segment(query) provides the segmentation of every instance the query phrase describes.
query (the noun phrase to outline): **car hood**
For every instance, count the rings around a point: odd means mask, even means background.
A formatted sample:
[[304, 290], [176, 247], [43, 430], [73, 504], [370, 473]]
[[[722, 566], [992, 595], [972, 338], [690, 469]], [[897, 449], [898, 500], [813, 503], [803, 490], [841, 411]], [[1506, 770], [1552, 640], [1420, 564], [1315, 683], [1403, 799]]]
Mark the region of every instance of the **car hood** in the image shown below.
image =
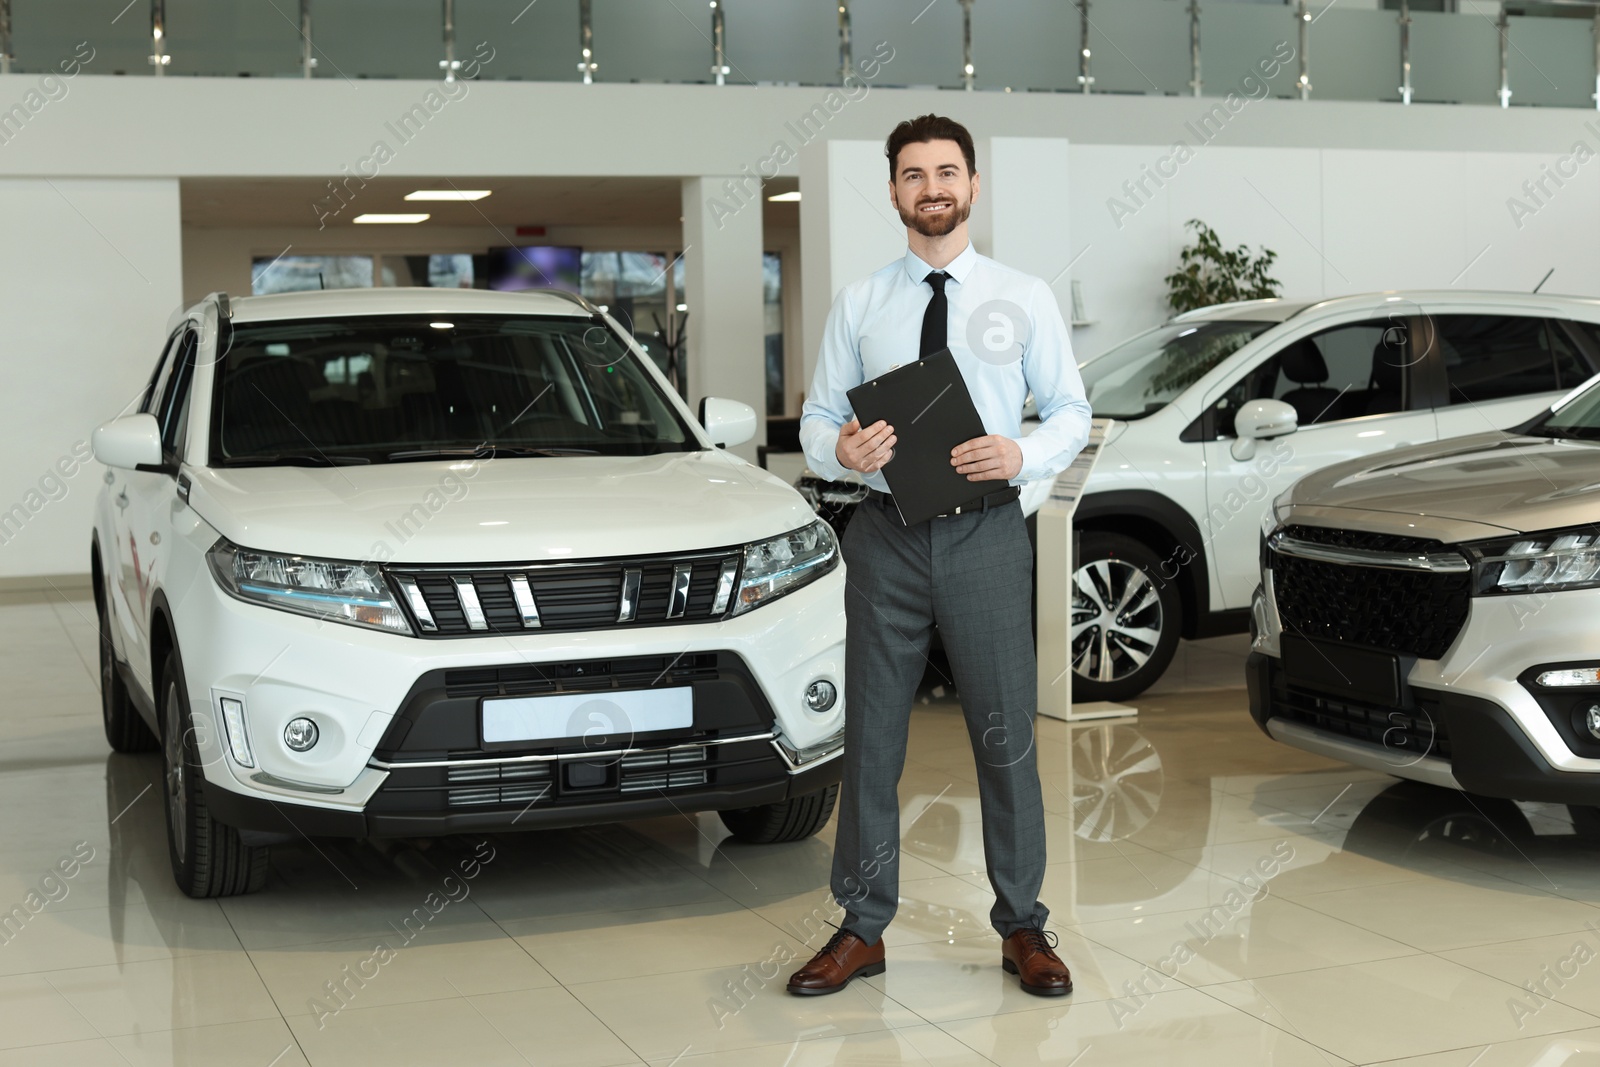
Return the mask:
[[1465, 536], [1492, 535], [1497, 531], [1524, 532], [1562, 527], [1590, 521], [1600, 505], [1600, 444], [1496, 432], [1447, 440], [1337, 464], [1308, 475], [1295, 484], [1287, 502], [1296, 512], [1329, 509], [1391, 513], [1456, 524], [1466, 532], [1469, 527], [1483, 527]]
[[259, 550], [342, 559], [427, 563], [533, 562], [703, 550], [758, 540], [806, 525], [817, 518], [801, 497], [780, 479], [723, 452], [701, 451], [641, 457], [527, 457], [330, 467], [192, 468], [191, 506], [229, 541]]

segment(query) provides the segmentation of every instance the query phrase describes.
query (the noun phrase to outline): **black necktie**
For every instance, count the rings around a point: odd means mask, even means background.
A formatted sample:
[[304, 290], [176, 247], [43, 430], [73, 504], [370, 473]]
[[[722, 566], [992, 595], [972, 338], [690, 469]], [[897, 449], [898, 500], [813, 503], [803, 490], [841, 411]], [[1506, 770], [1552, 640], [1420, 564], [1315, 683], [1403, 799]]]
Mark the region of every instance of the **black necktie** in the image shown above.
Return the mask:
[[919, 360], [947, 347], [948, 313], [948, 303], [944, 287], [950, 275], [941, 271], [932, 271], [923, 280], [933, 287], [933, 295], [925, 311], [922, 324]]

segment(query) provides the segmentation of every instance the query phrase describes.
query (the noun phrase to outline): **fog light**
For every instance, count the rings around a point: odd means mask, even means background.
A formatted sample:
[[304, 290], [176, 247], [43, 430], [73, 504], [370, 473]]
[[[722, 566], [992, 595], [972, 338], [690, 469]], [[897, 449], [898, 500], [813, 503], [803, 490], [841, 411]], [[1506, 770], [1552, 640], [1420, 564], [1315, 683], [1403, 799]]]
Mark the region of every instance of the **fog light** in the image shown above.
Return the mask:
[[1600, 739], [1600, 704], [1590, 704], [1584, 713], [1584, 721], [1588, 731], [1593, 738]]
[[805, 699], [808, 708], [815, 712], [824, 712], [828, 710], [835, 704], [837, 697], [837, 689], [833, 683], [824, 679], [818, 679], [810, 684], [806, 690]]
[[1551, 688], [1558, 687], [1593, 686], [1600, 685], [1600, 667], [1585, 667], [1551, 670], [1540, 673], [1536, 679], [1538, 685]]
[[318, 741], [319, 731], [315, 723], [308, 718], [299, 717], [290, 721], [285, 728], [284, 737], [285, 743], [292, 751], [305, 752], [312, 748]]

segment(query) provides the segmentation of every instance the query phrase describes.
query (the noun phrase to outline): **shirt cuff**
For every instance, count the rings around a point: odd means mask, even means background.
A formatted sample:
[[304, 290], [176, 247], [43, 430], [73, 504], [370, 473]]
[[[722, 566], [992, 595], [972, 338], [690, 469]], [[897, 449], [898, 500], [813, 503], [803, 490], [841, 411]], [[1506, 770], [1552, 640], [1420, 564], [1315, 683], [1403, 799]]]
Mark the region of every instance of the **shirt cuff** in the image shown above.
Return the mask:
[[1031, 435], [1026, 437], [1014, 438], [1020, 449], [1022, 460], [1018, 478], [1022, 481], [1032, 481], [1051, 476], [1053, 472], [1047, 466], [1050, 456], [1040, 454], [1043, 444]]

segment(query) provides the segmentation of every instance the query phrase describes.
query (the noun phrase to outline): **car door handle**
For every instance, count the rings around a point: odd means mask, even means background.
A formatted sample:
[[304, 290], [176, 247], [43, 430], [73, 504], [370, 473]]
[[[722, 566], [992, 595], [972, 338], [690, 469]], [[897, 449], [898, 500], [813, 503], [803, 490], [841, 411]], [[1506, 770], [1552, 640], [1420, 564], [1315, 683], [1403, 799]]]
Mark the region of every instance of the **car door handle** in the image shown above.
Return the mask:
[[125, 488], [115, 499], [116, 506], [120, 509], [124, 509], [129, 505], [129, 501]]

